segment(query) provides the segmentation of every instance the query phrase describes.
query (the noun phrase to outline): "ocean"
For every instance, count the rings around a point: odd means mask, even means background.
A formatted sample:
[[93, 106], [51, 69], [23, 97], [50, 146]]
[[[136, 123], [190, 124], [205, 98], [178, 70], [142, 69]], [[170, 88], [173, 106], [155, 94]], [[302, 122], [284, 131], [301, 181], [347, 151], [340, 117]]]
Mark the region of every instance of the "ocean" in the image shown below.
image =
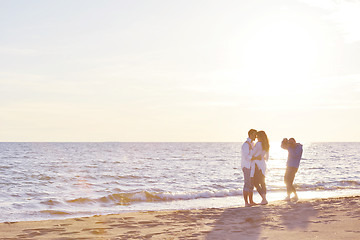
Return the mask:
[[[0, 143], [0, 222], [38, 220], [56, 219], [109, 214], [134, 211], [168, 210], [244, 206], [242, 194], [243, 176], [240, 165], [241, 159], [241, 143]], [[300, 199], [356, 195], [360, 195], [360, 143], [303, 143], [304, 152], [295, 181]], [[270, 147], [270, 155], [266, 177], [269, 201], [282, 200], [286, 195], [286, 189], [283, 180], [286, 165], [287, 151], [280, 149], [280, 142], [271, 142]], [[261, 200], [257, 192], [254, 196], [256, 202]]]

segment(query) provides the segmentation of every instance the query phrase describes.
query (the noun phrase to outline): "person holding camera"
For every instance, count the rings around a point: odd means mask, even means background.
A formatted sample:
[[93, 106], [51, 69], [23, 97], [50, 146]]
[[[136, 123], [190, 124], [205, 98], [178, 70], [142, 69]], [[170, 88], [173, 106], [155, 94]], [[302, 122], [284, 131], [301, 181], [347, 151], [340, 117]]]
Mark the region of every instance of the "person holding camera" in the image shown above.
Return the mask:
[[[284, 181], [286, 185], [287, 191], [287, 197], [284, 199], [288, 201], [291, 199], [295, 200], [296, 201], [298, 200], [298, 196], [295, 187], [293, 186], [293, 182], [296, 174], [298, 170], [303, 151], [303, 147], [300, 143], [296, 143], [296, 140], [293, 138], [289, 138], [291, 139], [284, 138], [281, 144], [281, 148], [282, 148], [288, 151], [287, 167], [286, 170], [284, 177]], [[294, 198], [290, 198], [292, 193], [294, 193]]]

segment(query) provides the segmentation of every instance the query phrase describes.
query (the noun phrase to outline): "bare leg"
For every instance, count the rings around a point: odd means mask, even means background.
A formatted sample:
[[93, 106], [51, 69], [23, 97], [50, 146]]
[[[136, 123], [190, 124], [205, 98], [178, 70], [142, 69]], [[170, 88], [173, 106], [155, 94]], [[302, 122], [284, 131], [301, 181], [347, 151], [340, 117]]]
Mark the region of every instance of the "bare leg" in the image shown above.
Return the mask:
[[[261, 193], [262, 201], [260, 204], [264, 205], [268, 204], [268, 202], [266, 198], [266, 191], [267, 193], [265, 181], [263, 182], [261, 183], [262, 195]], [[265, 180], [265, 178], [263, 179]]]
[[293, 180], [294, 182], [295, 175], [297, 171], [297, 168], [288, 167], [286, 170], [285, 176], [284, 177], [284, 181], [286, 185], [287, 191], [287, 198], [286, 196], [285, 200], [290, 200], [290, 197], [293, 192], [295, 195], [294, 199], [297, 200], [298, 198], [295, 188], [293, 185]]
[[245, 191], [243, 191], [243, 195], [245, 203], [245, 206], [250, 206], [249, 201], [248, 203], [249, 192]]
[[249, 192], [249, 201], [250, 205], [257, 205], [253, 200], [253, 192]]
[[260, 195], [261, 195], [262, 192], [261, 187], [258, 182], [256, 178], [254, 176], [252, 179], [251, 177], [252, 184]]
[[296, 187], [293, 187], [293, 191], [295, 195], [292, 199], [296, 201], [298, 200], [298, 196], [296, 191], [295, 188]]

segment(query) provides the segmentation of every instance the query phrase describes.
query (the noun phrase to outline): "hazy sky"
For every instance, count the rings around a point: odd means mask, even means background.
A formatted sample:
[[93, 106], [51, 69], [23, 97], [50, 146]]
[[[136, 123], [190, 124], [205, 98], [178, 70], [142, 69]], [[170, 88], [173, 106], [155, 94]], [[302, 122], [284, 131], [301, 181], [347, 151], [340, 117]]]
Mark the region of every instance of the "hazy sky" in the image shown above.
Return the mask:
[[0, 0], [0, 141], [244, 141], [250, 128], [265, 130], [272, 141], [279, 140], [284, 137], [294, 137], [301, 142], [320, 141], [360, 141], [360, 1], [303, 0], [227, 1], [114, 0], [97, 1], [91, 0], [60, 0], [56, 1], [40, 0]]

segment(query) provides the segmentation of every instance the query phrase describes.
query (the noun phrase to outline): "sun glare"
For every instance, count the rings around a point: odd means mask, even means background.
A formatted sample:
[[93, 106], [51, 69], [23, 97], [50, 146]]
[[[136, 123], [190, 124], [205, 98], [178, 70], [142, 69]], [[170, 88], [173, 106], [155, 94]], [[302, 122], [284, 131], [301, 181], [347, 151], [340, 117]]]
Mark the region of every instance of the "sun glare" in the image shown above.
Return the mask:
[[310, 81], [310, 77], [314, 63], [317, 59], [317, 39], [314, 39], [312, 32], [314, 30], [310, 24], [302, 21], [284, 16], [282, 17], [277, 16], [269, 21], [260, 22], [250, 27], [257, 30], [251, 32], [248, 36], [248, 42], [243, 53], [244, 59], [243, 66], [247, 77], [261, 84], [268, 94], [277, 94], [285, 90], [289, 80], [300, 80], [303, 82]]

